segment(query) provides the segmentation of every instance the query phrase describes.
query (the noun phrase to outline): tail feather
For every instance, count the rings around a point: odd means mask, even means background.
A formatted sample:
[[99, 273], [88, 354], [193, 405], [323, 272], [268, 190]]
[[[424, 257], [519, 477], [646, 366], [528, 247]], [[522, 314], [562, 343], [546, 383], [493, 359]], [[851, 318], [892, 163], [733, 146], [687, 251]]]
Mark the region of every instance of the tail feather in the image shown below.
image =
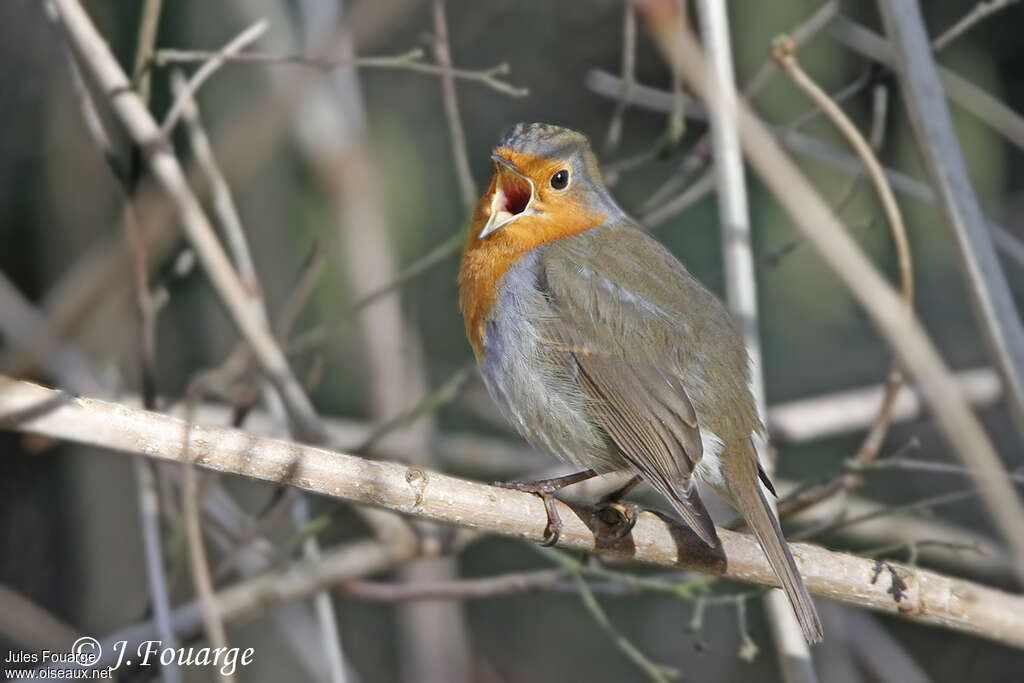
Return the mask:
[[[746, 495], [732, 495], [735, 503], [754, 532], [780, 582], [782, 587], [790, 602], [806, 639], [810, 643], [822, 642], [823, 636], [822, 624], [783, 535], [778, 521], [757, 481], [757, 476], [750, 467], [750, 474], [742, 477], [743, 482], [731, 482], [730, 489], [741, 485], [747, 491]], [[750, 487], [756, 491], [756, 501], [749, 493]]]

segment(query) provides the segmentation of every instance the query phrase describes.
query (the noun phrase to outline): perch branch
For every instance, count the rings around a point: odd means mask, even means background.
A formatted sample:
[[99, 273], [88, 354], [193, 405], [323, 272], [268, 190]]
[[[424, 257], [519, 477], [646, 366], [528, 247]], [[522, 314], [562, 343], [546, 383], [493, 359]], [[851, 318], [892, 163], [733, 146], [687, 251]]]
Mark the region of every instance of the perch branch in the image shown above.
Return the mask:
[[[546, 518], [542, 502], [534, 495], [467, 481], [418, 468], [382, 461], [373, 461], [313, 447], [265, 438], [232, 429], [192, 426], [187, 447], [182, 442], [186, 424], [173, 417], [88, 398], [78, 398], [34, 384], [0, 376], [0, 424], [5, 428], [178, 462], [186, 452], [203, 468], [294, 486], [323, 495], [379, 506], [424, 519], [464, 526], [496, 534], [541, 542]], [[911, 620], [966, 632], [1024, 648], [1024, 597], [949, 577], [931, 571], [894, 567], [907, 589], [897, 601], [889, 591], [889, 580], [871, 582], [875, 561], [804, 544], [793, 544], [791, 548], [811, 593], [859, 606], [900, 615]], [[632, 533], [624, 539], [596, 541], [592, 527], [598, 523], [585, 509], [558, 504], [565, 524], [559, 545], [564, 548], [715, 574], [760, 585], [777, 585], [775, 576], [754, 538], [724, 529], [718, 530], [726, 563], [685, 528], [666, 523], [658, 514], [642, 512]]]

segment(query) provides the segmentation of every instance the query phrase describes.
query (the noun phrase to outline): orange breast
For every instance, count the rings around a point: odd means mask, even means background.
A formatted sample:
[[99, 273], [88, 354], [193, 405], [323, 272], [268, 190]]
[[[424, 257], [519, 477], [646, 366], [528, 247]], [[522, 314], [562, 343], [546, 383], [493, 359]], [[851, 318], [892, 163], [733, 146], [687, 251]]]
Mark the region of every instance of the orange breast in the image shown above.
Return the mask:
[[458, 279], [460, 288], [460, 307], [464, 317], [467, 335], [478, 359], [482, 353], [481, 344], [487, 319], [496, 301], [499, 280], [514, 263], [526, 252], [546, 242], [575, 234], [604, 223], [605, 213], [589, 209], [572, 190], [562, 193], [548, 191], [547, 180], [554, 167], [551, 161], [499, 147], [495, 152], [509, 159], [533, 178], [538, 191], [531, 207], [537, 210], [537, 215], [523, 216], [481, 240], [477, 237], [489, 218], [490, 200], [496, 188], [496, 176], [477, 205], [463, 253]]

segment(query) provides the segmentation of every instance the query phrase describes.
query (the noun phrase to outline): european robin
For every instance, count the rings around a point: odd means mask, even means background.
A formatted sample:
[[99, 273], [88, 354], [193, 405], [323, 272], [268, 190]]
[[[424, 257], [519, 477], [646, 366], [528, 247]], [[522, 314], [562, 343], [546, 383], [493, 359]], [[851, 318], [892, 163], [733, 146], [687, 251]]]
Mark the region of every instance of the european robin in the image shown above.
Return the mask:
[[691, 529], [710, 547], [721, 543], [690, 475], [701, 479], [742, 513], [774, 568], [809, 643], [822, 640], [822, 625], [761, 485], [775, 493], [759, 464], [753, 441], [763, 433], [749, 384], [749, 358], [738, 330], [724, 306], [663, 246], [640, 230], [616, 203], [604, 185], [586, 136], [555, 125], [518, 123], [503, 138], [491, 156], [496, 172], [475, 210], [459, 273], [460, 303], [468, 335], [488, 391], [505, 416], [529, 442], [584, 470], [578, 474], [547, 481], [515, 483], [510, 486], [542, 495], [548, 512], [547, 541], [554, 543], [561, 525], [551, 497], [558, 488], [599, 474], [627, 470], [664, 496]]

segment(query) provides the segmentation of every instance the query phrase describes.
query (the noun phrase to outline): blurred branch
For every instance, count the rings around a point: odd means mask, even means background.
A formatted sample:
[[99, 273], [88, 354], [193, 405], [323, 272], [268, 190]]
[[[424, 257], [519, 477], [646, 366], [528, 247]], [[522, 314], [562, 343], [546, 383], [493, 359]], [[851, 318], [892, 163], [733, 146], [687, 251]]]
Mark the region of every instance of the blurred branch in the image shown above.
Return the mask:
[[151, 57], [156, 40], [162, 8], [163, 0], [146, 0], [143, 5], [137, 37], [133, 72], [139, 74], [134, 87], [142, 100], [148, 103], [150, 95], [150, 82], [149, 73], [141, 73], [141, 68]]
[[[259, 52], [248, 52], [223, 57], [227, 63], [278, 65], [291, 64], [311, 67], [325, 71], [344, 68], [397, 69], [438, 76], [447, 76], [457, 79], [481, 84], [503, 94], [513, 97], [526, 97], [529, 93], [529, 89], [512, 85], [501, 79], [511, 72], [508, 63], [502, 63], [492, 67], [476, 70], [444, 67], [422, 61], [424, 54], [422, 49], [416, 48], [401, 54], [389, 56], [334, 58]], [[220, 55], [217, 51], [161, 49], [154, 55], [154, 65], [161, 66], [205, 61]]]
[[[921, 324], [865, 256], [824, 201], [798, 168], [779, 146], [764, 124], [741, 102], [738, 113], [741, 137], [748, 160], [763, 182], [872, 319], [879, 331], [897, 354], [904, 367], [916, 381], [935, 416], [937, 423], [958, 456], [971, 470], [983, 496], [986, 511], [1010, 546], [1019, 578], [1024, 580], [1024, 531], [1019, 522], [1024, 516], [1024, 509], [991, 442], [959, 390], [958, 386]], [[647, 0], [645, 7], [654, 36], [666, 58], [678, 66], [697, 95], [707, 95], [705, 60], [692, 34], [674, 29], [671, 3]]]
[[[286, 568], [268, 572], [217, 591], [214, 596], [218, 612], [225, 622], [240, 621], [261, 615], [271, 608], [308, 597], [330, 586], [387, 570], [416, 556], [420, 549], [412, 532], [378, 540], [360, 540], [330, 551], [317, 561], [302, 560]], [[92, 668], [101, 669], [116, 664], [119, 650], [113, 644], [126, 641], [125, 651], [135, 651], [137, 644], [154, 639], [157, 635], [152, 621], [145, 621], [120, 630], [101, 639], [102, 655]], [[175, 632], [182, 641], [197, 637], [201, 624], [198, 602], [191, 602], [177, 608], [171, 613]], [[66, 664], [65, 668], [78, 668], [73, 664]]]
[[943, 49], [977, 24], [989, 16], [1018, 1], [1016, 0], [989, 0], [988, 2], [982, 1], [953, 25], [932, 41], [931, 46], [933, 51], [937, 52]]
[[[193, 583], [197, 593], [206, 636], [214, 648], [227, 648], [228, 644], [225, 627], [225, 621], [216, 600], [212, 578], [204, 544], [199, 506], [199, 486], [192, 456], [187, 452], [190, 441], [191, 421], [182, 425], [185, 436], [182, 440], [184, 447], [181, 460], [183, 466], [181, 494], [184, 519], [188, 543], [190, 565]], [[234, 676], [218, 669], [219, 678], [230, 682], [234, 680]]]
[[455, 75], [452, 70], [452, 64], [445, 6], [447, 0], [433, 0], [434, 51], [438, 65], [447, 71], [440, 75], [445, 113], [452, 144], [453, 155], [462, 206], [465, 213], [470, 214], [477, 200], [475, 184], [472, 177], [464, 131], [458, 105]]
[[[943, 67], [936, 67], [938, 78], [947, 96], [954, 102], [980, 119], [1017, 147], [1024, 151], [1024, 119], [1002, 102], [978, 87], [974, 83]], [[829, 33], [848, 48], [894, 69], [897, 64], [892, 45], [884, 38], [864, 27], [840, 16], [828, 25]]]
[[[31, 383], [0, 378], [0, 425], [6, 428], [179, 462], [187, 451], [201, 467], [299, 487], [324, 495], [383, 507], [421, 518], [541, 542], [546, 521], [543, 504], [536, 496], [462, 480], [419, 468], [365, 459], [227, 429], [192, 426], [187, 446], [180, 440], [186, 424], [174, 418], [88, 398], [72, 398]], [[811, 592], [856, 605], [900, 615], [911, 620], [971, 633], [1024, 648], [1024, 598], [920, 569], [894, 568], [907, 587], [904, 595], [896, 602], [886, 580], [871, 583], [873, 561], [805, 544], [793, 544], [792, 549]], [[762, 585], [775, 585], [775, 576], [754, 538], [723, 529], [718, 530], [726, 562], [686, 528], [664, 522], [657, 514], [642, 512], [631, 534], [623, 539], [594, 538], [599, 522], [585, 509], [558, 504], [564, 523], [560, 547], [714, 574]], [[295, 585], [276, 577], [265, 582], [278, 595]], [[251, 600], [244, 601], [249, 610], [255, 606]]]
[[600, 605], [591, 589], [579, 571], [574, 571], [573, 575], [583, 604], [586, 609], [619, 650], [645, 674], [647, 678], [655, 683], [666, 683], [679, 678], [679, 673], [676, 669], [664, 666], [652, 661], [617, 628], [612, 620]]
[[176, 98], [166, 114], [161, 126], [161, 131], [164, 136], [168, 136], [172, 133], [188, 102], [194, 99], [195, 95], [205, 82], [232, 56], [243, 50], [261, 37], [269, 26], [267, 20], [263, 19], [251, 25], [226, 44], [223, 48], [202, 62], [201, 66], [189, 79], [186, 85], [176, 93]]
[[[684, 202], [684, 197], [691, 196], [694, 201], [703, 195], [696, 196], [697, 185], [704, 187], [703, 183], [711, 174], [707, 174], [677, 197], [671, 200], [667, 199], [682, 186], [686, 179], [705, 167], [710, 159], [710, 133], [706, 132], [691, 148], [680, 164], [678, 170], [645, 200], [642, 211], [652, 220], [652, 225], [660, 222], [683, 210], [689, 204]], [[816, 36], [835, 16], [839, 8], [838, 0], [828, 0], [789, 31], [797, 45], [801, 45]], [[752, 100], [771, 81], [779, 69], [771, 58], [767, 58], [743, 87], [743, 94]], [[672, 213], [661, 210], [667, 204], [673, 204], [678, 207]], [[587, 77], [587, 86], [591, 86], [593, 70]], [[629, 98], [632, 93], [632, 87], [629, 93], [623, 92], [621, 97]], [[671, 100], [674, 107], [677, 94], [673, 92]], [[658, 211], [657, 219], [651, 215]]]
[[[866, 173], [863, 165], [855, 156], [848, 154], [825, 142], [792, 129], [792, 124], [788, 126], [769, 126], [768, 128], [782, 146], [797, 154], [853, 174]], [[669, 200], [664, 211], [660, 210], [661, 203], [656, 202], [641, 219], [655, 227], [704, 196], [711, 187], [712, 175], [708, 173], [677, 199]], [[896, 192], [928, 204], [937, 204], [936, 194], [931, 187], [902, 172], [885, 167], [886, 177]], [[992, 232], [995, 245], [1020, 268], [1024, 269], [1024, 245], [1019, 238], [1004, 227], [986, 218], [986, 224]], [[633, 90], [632, 104], [657, 111], [670, 111], [672, 94], [652, 87], [638, 84]], [[620, 81], [615, 75], [596, 69], [587, 73], [586, 86], [595, 93], [610, 98], [616, 97]], [[707, 120], [707, 114], [700, 102], [690, 101], [686, 110], [687, 115], [698, 120]], [[668, 210], [668, 205], [674, 206], [675, 210]]]
[[[719, 114], [710, 120], [712, 146], [728, 306], [741, 331], [750, 360], [750, 385], [759, 417], [763, 419], [766, 407], [762, 352], [758, 326], [757, 286], [743, 159], [736, 124], [736, 93], [726, 4], [721, 0], [698, 0], [697, 5], [701, 31], [709, 58], [707, 64], [709, 109]], [[816, 683], [817, 679], [809, 646], [791, 606], [782, 591], [771, 591], [765, 596], [764, 603], [783, 680], [789, 683]], [[758, 456], [768, 477], [774, 475], [776, 462], [766, 448], [758, 448]]]
[[110, 95], [113, 110], [143, 154], [154, 177], [175, 203], [183, 227], [214, 287], [240, 332], [249, 342], [264, 372], [280, 393], [303, 438], [315, 439], [323, 432], [314, 410], [267, 327], [252, 313], [244, 287], [231, 265], [196, 197], [191, 190], [176, 158], [145, 105], [131, 89], [127, 77], [77, 0], [52, 0], [60, 10], [62, 22], [72, 43], [102, 89]]
[[545, 591], [570, 575], [563, 569], [546, 569], [542, 570], [516, 572], [480, 578], [469, 578], [446, 581], [411, 583], [399, 583], [359, 580], [343, 583], [334, 591], [340, 595], [365, 601], [389, 603], [413, 600], [426, 600], [447, 599], [464, 600]]
[[48, 650], [53, 651], [68, 651], [81, 634], [70, 625], [8, 586], [0, 584], [0, 634], [7, 640], [24, 649], [36, 651]]
[[635, 83], [637, 30], [636, 10], [632, 0], [626, 0], [623, 4], [621, 71], [622, 83], [620, 93], [606, 134], [605, 151], [610, 152], [617, 149], [621, 140], [624, 115], [629, 105], [631, 91]]
[[175, 69], [171, 74], [171, 87], [185, 122], [191, 149], [195, 162], [204, 175], [210, 188], [214, 213], [240, 276], [249, 290], [254, 293], [260, 290], [252, 257], [230, 187], [214, 156], [213, 149], [205, 130], [195, 100], [183, 73]]
[[[137, 192], [142, 173], [139, 162], [140, 150], [131, 146], [128, 175], [120, 178], [123, 194], [122, 218], [126, 245], [131, 258], [131, 269], [139, 323], [138, 352], [143, 401], [146, 409], [155, 409], [157, 392], [157, 318], [164, 301], [150, 289], [148, 247], [145, 240], [137, 204]], [[177, 644], [170, 622], [170, 593], [165, 565], [164, 548], [160, 519], [160, 500], [157, 489], [157, 465], [144, 458], [136, 458], [133, 465], [136, 482], [146, 572], [151, 604], [160, 638], [174, 648]], [[135, 55], [136, 69], [150, 57], [156, 41], [163, 0], [146, 0], [143, 5]], [[150, 98], [150, 78], [144, 74], [136, 84], [139, 99], [147, 105]], [[180, 667], [172, 662], [163, 673], [164, 683], [178, 683], [181, 679]]]
[[967, 173], [966, 166], [941, 87], [917, 0], [880, 0], [880, 9], [894, 48], [894, 56], [907, 110], [927, 169], [954, 237], [977, 322], [982, 331], [994, 364], [1001, 374], [1008, 406], [1019, 435], [1024, 439], [1024, 329], [1006, 279], [996, 255], [974, 190]]

